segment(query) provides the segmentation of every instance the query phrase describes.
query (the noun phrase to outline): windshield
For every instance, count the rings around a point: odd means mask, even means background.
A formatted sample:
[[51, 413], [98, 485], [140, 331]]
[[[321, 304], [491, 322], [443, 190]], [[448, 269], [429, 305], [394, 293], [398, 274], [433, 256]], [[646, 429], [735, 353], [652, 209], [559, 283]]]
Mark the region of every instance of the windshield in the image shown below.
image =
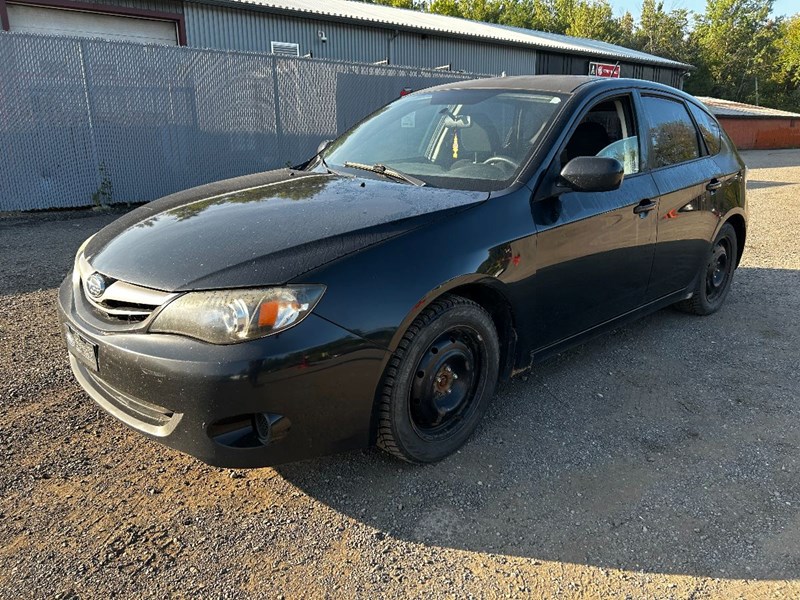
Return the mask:
[[454, 189], [495, 190], [505, 188], [522, 168], [562, 104], [563, 96], [537, 92], [474, 89], [470, 90], [449, 90], [409, 95], [381, 109], [331, 144], [323, 153], [324, 160], [330, 168], [345, 169], [354, 164], [385, 167], [413, 177], [429, 185]]

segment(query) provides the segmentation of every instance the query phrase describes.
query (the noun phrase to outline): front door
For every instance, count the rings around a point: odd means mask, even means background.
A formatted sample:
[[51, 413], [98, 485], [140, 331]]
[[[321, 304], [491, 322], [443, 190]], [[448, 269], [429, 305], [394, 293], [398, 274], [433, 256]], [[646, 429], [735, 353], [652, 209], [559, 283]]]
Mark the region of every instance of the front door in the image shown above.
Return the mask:
[[655, 246], [658, 191], [652, 176], [641, 169], [640, 141], [632, 96], [624, 95], [598, 101], [578, 122], [558, 158], [557, 171], [576, 156], [611, 156], [619, 159], [625, 167], [625, 177], [620, 189], [611, 192], [593, 193], [572, 191], [536, 201], [532, 207], [537, 231], [534, 338], [537, 348], [541, 349], [637, 308], [643, 301], [651, 270]]

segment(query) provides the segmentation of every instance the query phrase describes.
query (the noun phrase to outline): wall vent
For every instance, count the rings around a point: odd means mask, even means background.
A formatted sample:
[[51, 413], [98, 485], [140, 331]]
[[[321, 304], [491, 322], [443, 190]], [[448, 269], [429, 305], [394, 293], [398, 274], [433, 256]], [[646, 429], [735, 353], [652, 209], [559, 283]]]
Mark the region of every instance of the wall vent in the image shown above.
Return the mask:
[[271, 53], [279, 55], [296, 57], [300, 56], [299, 44], [295, 43], [280, 42], [272, 41], [271, 44]]

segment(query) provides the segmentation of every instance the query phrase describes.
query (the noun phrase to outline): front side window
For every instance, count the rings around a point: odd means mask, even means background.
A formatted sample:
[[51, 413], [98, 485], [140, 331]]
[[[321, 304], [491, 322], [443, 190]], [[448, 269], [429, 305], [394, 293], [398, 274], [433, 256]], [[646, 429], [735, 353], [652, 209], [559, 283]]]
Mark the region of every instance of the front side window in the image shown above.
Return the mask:
[[649, 124], [649, 134], [652, 147], [651, 167], [656, 168], [677, 164], [698, 158], [700, 154], [697, 132], [685, 105], [681, 102], [660, 97], [644, 96], [642, 100]]
[[721, 137], [720, 128], [716, 121], [706, 112], [693, 104], [689, 104], [690, 109], [700, 131], [710, 155], [715, 155], [719, 153], [721, 149]]
[[322, 154], [330, 168], [346, 169], [351, 164], [382, 165], [415, 177], [432, 186], [457, 189], [496, 190], [507, 186], [519, 173], [541, 140], [548, 126], [561, 109], [565, 96], [542, 92], [483, 89], [467, 89], [415, 94], [407, 96], [383, 108], [332, 143]]
[[628, 96], [603, 101], [591, 108], [576, 128], [561, 154], [562, 167], [571, 160], [579, 156], [593, 156], [615, 158], [622, 164], [626, 175], [640, 172], [639, 143], [630, 99]]

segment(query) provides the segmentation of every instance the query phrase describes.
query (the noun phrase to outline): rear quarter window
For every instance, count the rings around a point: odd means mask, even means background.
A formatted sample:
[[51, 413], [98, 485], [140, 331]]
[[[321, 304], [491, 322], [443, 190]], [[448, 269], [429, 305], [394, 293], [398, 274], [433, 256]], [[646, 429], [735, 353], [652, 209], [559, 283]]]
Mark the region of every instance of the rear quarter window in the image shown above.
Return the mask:
[[695, 105], [689, 104], [690, 109], [699, 129], [710, 155], [715, 155], [719, 153], [721, 149], [721, 135], [720, 128], [715, 119], [705, 111]]

